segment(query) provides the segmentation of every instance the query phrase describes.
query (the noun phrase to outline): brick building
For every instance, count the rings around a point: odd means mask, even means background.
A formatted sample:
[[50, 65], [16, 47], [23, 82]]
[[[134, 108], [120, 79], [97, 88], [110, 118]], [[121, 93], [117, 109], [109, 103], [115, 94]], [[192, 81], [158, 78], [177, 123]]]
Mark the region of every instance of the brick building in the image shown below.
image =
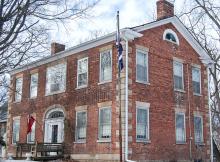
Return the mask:
[[[16, 142], [65, 142], [65, 154], [76, 160], [118, 161], [120, 156], [119, 129], [119, 98], [121, 98], [123, 159], [138, 161], [190, 161], [190, 159], [202, 159], [209, 162], [211, 149], [208, 95], [207, 67], [209, 58], [207, 54], [180, 21], [174, 14], [174, 9], [172, 4], [164, 0], [158, 0], [157, 5], [157, 21], [130, 28], [121, 29], [123, 49], [123, 60], [125, 66], [121, 73], [121, 87], [118, 83], [117, 52], [115, 45], [115, 33], [93, 40], [65, 50], [65, 46], [57, 43], [52, 43], [51, 50], [51, 56], [16, 69], [11, 72], [11, 85], [16, 91], [10, 91], [9, 114], [7, 126], [7, 134], [8, 152], [14, 152]], [[36, 120], [31, 133], [26, 133], [28, 115], [32, 115]], [[121, 97], [118, 92], [119, 87], [121, 88]]]

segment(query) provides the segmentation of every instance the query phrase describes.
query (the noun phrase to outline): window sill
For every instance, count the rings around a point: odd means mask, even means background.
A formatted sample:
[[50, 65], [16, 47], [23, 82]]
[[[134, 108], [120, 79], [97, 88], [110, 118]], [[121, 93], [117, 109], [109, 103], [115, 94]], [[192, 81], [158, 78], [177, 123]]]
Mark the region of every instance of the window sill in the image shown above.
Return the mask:
[[64, 90], [60, 91], [58, 91], [45, 94], [45, 96], [49, 96], [57, 94], [64, 93], [66, 91]]
[[205, 143], [203, 142], [195, 142], [195, 145], [204, 146], [205, 146]]
[[136, 82], [141, 84], [150, 85], [150, 83], [148, 82], [140, 81], [136, 80]]
[[102, 81], [97, 84], [100, 85], [110, 83], [113, 81], [111, 80], [107, 80], [109, 81]]
[[31, 100], [33, 100], [37, 98], [37, 96], [33, 97], [30, 97]]
[[80, 89], [87, 88], [87, 85], [83, 85], [85, 86], [82, 86], [75, 88], [76, 90]]
[[137, 144], [138, 143], [142, 143], [149, 144], [152, 142], [149, 140], [140, 140], [136, 139]]
[[202, 95], [198, 93], [193, 93], [194, 96], [200, 96], [201, 98]]
[[186, 93], [186, 91], [181, 89], [174, 89], [174, 91], [184, 93]]
[[14, 103], [21, 103], [21, 100], [17, 101], [12, 102]]
[[177, 145], [183, 145], [187, 144], [185, 141], [183, 142], [176, 142]]
[[86, 142], [86, 140], [81, 140], [79, 141], [75, 141], [74, 144], [85, 144]]
[[97, 142], [100, 143], [110, 143], [111, 141], [111, 139], [98, 139]]

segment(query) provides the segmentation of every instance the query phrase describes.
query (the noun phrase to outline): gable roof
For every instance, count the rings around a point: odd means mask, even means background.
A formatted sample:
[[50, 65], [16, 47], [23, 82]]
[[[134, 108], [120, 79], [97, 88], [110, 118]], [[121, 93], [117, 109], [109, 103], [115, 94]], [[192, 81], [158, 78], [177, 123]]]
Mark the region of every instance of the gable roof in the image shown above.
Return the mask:
[[[115, 40], [116, 31], [112, 33], [108, 34], [99, 38], [89, 41], [86, 42], [73, 47], [55, 54], [56, 55], [51, 55], [39, 60], [33, 62], [29, 64], [22, 66], [11, 71], [10, 72], [11, 75], [21, 72], [25, 70], [39, 66], [48, 63], [55, 61], [80, 52], [83, 51], [90, 49]], [[208, 65], [211, 61], [210, 57], [209, 56], [206, 52], [194, 38], [181, 21], [175, 16], [172, 17], [160, 20], [134, 27], [130, 28], [129, 29], [139, 32], [157, 27], [163, 25], [170, 23], [172, 23], [174, 26], [182, 35], [199, 55], [202, 62], [206, 65]], [[124, 28], [119, 31], [123, 32], [123, 30], [127, 30], [128, 28]]]

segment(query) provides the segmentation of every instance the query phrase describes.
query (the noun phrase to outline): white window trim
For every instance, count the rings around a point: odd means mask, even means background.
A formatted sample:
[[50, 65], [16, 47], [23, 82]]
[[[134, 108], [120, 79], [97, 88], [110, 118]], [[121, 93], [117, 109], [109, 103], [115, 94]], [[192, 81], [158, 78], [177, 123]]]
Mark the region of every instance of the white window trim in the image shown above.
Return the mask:
[[97, 84], [102, 84], [112, 82], [112, 75], [111, 75], [111, 79], [107, 80], [101, 80], [101, 55], [104, 53], [109, 51], [111, 56], [111, 72], [112, 74], [112, 49], [110, 49], [100, 52], [99, 58], [100, 56], [99, 61], [100, 59], [99, 64], [99, 83]]
[[[103, 107], [99, 108], [99, 112], [98, 127], [98, 138], [97, 142], [101, 142], [99, 143], [106, 142], [111, 142], [112, 134], [112, 110], [110, 106], [106, 106], [108, 107]], [[110, 138], [100, 138], [99, 134], [100, 130], [100, 111], [104, 109], [110, 109], [110, 117], [111, 121], [110, 122], [111, 130], [111, 134]]]
[[17, 121], [19, 122], [19, 126], [18, 135], [18, 142], [20, 139], [20, 117], [16, 117], [13, 119], [12, 126], [12, 145], [16, 145], [16, 141], [15, 144], [13, 140], [14, 132], [14, 128], [13, 130], [14, 126], [14, 122]]
[[[15, 89], [14, 100], [15, 104], [17, 102], [21, 102], [22, 98], [23, 88], [23, 77], [17, 77], [15, 80]], [[21, 79], [21, 83], [22, 81], [21, 86], [21, 90], [20, 94], [18, 93], [17, 92], [17, 79]], [[19, 100], [17, 99], [17, 95], [21, 95], [21, 98]]]
[[176, 119], [177, 115], [183, 115], [184, 117], [184, 141], [177, 141], [177, 138], [176, 140], [176, 144], [186, 144], [186, 131], [185, 118], [185, 113], [183, 112], [176, 112], [175, 115], [175, 139], [176, 137]]
[[[87, 117], [88, 117], [87, 114], [87, 110], [78, 110], [80, 111], [76, 111], [76, 116], [75, 129], [75, 143], [86, 143], [87, 135], [87, 120], [88, 122]], [[86, 112], [86, 138], [84, 139], [77, 139], [76, 132], [77, 134], [77, 118], [78, 120], [77, 115], [78, 113], [82, 113], [80, 112]]]
[[[136, 142], [144, 142], [145, 143], [150, 141], [150, 134], [149, 132], [150, 128], [149, 130], [150, 125], [149, 120], [149, 107], [145, 107], [140, 105], [136, 105], [136, 135], [135, 139], [136, 137]], [[147, 124], [148, 128], [146, 133], [147, 137], [146, 139], [138, 139], [137, 136], [137, 123], [138, 125], [137, 118], [137, 110], [140, 109], [147, 110], [147, 121], [148, 123]]]
[[[203, 125], [203, 119], [202, 115], [200, 115], [194, 114], [194, 117], [197, 117], [201, 118], [202, 132], [202, 138], [201, 142], [197, 142], [194, 140], [195, 144], [199, 144], [199, 145], [204, 143], [204, 138]], [[193, 122], [194, 126], [194, 137], [195, 139], [195, 122]]]
[[[65, 62], [63, 63], [59, 63], [55, 65], [47, 67], [46, 72], [46, 77], [45, 92], [45, 96], [48, 96], [61, 93], [65, 92], [66, 90], [67, 75], [67, 63]], [[59, 64], [64, 64], [65, 66], [66, 74], [65, 78], [66, 77], [64, 84], [64, 89], [59, 91], [51, 92], [47, 92], [46, 85], [47, 87], [47, 72], [48, 68], [58, 65]]]
[[[193, 68], [198, 69], [200, 74], [200, 79], [199, 77], [200, 81], [199, 79], [200, 84], [200, 93], [195, 93], [193, 90], [193, 95], [201, 96], [202, 92], [201, 91], [202, 91], [201, 84], [201, 69], [199, 65], [192, 65], [192, 72], [193, 70]], [[193, 80], [193, 73], [192, 74], [192, 82]]]
[[[37, 73], [33, 73], [32, 75], [31, 73], [30, 81], [30, 91], [29, 89], [30, 97], [31, 99], [36, 98], [37, 98], [38, 94], [38, 84], [39, 74]], [[32, 88], [31, 90], [32, 84], [32, 79], [31, 78], [33, 75], [37, 75], [37, 92], [36, 96], [33, 96], [31, 95], [32, 93], [31, 94], [32, 90], [31, 92]]]
[[[88, 78], [89, 80], [88, 75], [88, 57], [84, 57], [86, 58], [78, 59], [77, 62], [77, 89], [87, 87], [88, 85]], [[79, 86], [78, 83], [79, 80], [78, 79], [79, 74], [82, 74], [78, 72], [79, 66], [79, 61], [83, 61], [81, 60], [87, 60], [87, 81], [86, 85]]]
[[[173, 79], [174, 85], [173, 83], [174, 87], [175, 92], [176, 91], [185, 92], [184, 88], [185, 90], [184, 85], [184, 68], [183, 63], [179, 61], [173, 60]], [[182, 81], [183, 89], [179, 89], [175, 88], [174, 75], [175, 75], [174, 72], [174, 65], [175, 63], [180, 64], [181, 64], [182, 70]]]
[[[146, 84], [150, 84], [149, 81], [149, 65], [148, 52], [144, 50], [140, 49], [136, 49], [136, 65], [135, 63], [136, 69], [136, 82], [139, 83]], [[138, 52], [140, 52], [146, 55], [146, 59], [147, 65], [146, 64], [147, 68], [147, 81], [142, 81], [138, 80], [137, 75], [137, 56]]]
[[36, 127], [36, 121], [34, 121], [35, 124], [33, 128], [32, 126], [32, 131], [34, 128], [34, 141], [28, 141], [29, 132], [27, 135], [27, 143], [31, 143], [29, 144], [35, 143], [36, 135], [36, 129], [35, 131]]
[[[163, 40], [165, 40], [172, 43], [179, 45], [179, 40], [177, 34], [171, 29], [166, 29], [163, 34]], [[166, 36], [169, 32], [171, 34], [175, 37], [176, 41], [176, 42], [171, 41], [166, 39]]]

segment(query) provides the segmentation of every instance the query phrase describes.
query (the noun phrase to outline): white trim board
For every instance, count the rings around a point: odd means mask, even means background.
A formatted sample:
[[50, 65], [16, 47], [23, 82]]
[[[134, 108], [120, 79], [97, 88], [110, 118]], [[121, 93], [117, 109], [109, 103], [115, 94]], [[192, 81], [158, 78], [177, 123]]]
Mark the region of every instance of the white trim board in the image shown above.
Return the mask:
[[[11, 76], [12, 75], [21, 72], [28, 69], [32, 68], [51, 62], [56, 61], [62, 58], [64, 58], [71, 55], [79, 53], [79, 52], [87, 50], [110, 42], [115, 40], [115, 32], [109, 34], [94, 40], [89, 41], [73, 47], [66, 50], [58, 53], [33, 62], [27, 65], [22, 66], [13, 70], [9, 72]], [[199, 55], [202, 62], [206, 65], [207, 65], [212, 62], [209, 56], [206, 52], [194, 38], [179, 19], [175, 16], [170, 18], [159, 20], [161, 21], [156, 21], [139, 26], [131, 28], [129, 28], [133, 30], [139, 32], [157, 27], [165, 24], [172, 23], [175, 27], [189, 43], [198, 54]], [[128, 28], [123, 28], [125, 29], [121, 29], [121, 32], [128, 30]]]

